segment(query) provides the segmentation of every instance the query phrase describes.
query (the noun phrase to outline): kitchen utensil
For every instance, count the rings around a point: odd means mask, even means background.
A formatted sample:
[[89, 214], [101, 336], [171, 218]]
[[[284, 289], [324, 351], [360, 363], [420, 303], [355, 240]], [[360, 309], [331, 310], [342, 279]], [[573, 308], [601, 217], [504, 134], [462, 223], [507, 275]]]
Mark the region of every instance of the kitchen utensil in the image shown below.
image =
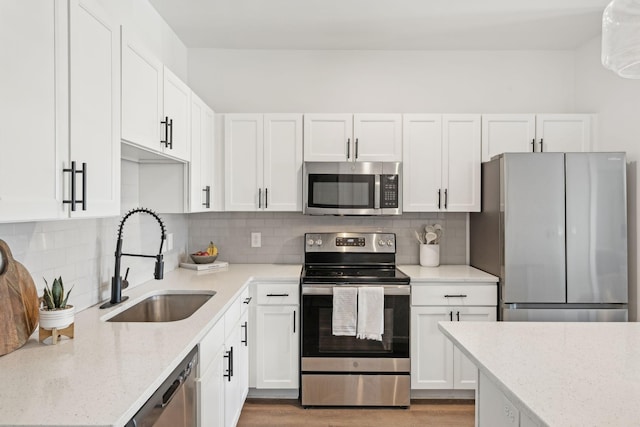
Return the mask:
[[27, 269], [13, 258], [10, 248], [4, 241], [0, 239], [0, 254], [3, 264], [0, 273], [0, 331], [0, 356], [12, 352], [25, 344], [37, 326], [39, 317], [39, 301], [36, 288], [32, 278]]
[[428, 232], [425, 234], [426, 244], [434, 244], [435, 241], [438, 237], [436, 233], [434, 232]]
[[425, 244], [426, 242], [424, 238], [420, 232], [414, 230], [415, 235], [420, 244]]
[[430, 225], [426, 225], [428, 226], [425, 226], [425, 233], [434, 232], [435, 230], [434, 226]]

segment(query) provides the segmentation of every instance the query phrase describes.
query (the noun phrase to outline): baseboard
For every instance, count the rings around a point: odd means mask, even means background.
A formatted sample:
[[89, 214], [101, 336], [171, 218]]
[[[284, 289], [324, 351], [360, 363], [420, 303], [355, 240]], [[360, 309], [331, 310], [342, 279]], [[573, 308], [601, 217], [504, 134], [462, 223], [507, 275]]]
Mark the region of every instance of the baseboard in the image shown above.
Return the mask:
[[475, 400], [475, 390], [415, 390], [411, 389], [411, 399], [468, 399]]
[[298, 399], [299, 395], [299, 389], [262, 389], [250, 388], [248, 394], [249, 399], [250, 398], [279, 399]]

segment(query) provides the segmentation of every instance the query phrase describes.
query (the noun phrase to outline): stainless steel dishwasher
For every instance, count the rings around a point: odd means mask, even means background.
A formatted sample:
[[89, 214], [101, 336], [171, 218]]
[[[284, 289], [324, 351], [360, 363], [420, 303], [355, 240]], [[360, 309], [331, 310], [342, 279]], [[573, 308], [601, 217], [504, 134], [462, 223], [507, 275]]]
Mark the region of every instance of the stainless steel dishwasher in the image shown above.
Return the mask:
[[193, 427], [197, 426], [195, 374], [197, 369], [198, 359], [197, 346], [180, 363], [176, 368], [129, 422], [124, 427], [182, 427]]

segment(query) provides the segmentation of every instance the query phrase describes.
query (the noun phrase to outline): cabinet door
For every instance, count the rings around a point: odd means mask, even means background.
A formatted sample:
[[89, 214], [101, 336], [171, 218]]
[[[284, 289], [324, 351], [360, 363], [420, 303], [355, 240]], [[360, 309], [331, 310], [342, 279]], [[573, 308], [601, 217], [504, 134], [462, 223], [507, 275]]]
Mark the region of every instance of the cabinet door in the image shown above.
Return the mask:
[[584, 114], [541, 114], [536, 116], [536, 151], [541, 152], [582, 152], [591, 150], [591, 116]]
[[256, 387], [266, 389], [297, 389], [299, 372], [298, 366], [299, 330], [297, 323], [299, 319], [299, 306], [283, 306], [273, 305], [271, 306], [257, 306], [256, 311], [256, 339]]
[[399, 114], [355, 114], [353, 120], [353, 126], [354, 140], [352, 156], [355, 161], [402, 161], [402, 116]]
[[[169, 132], [169, 145], [163, 144], [163, 150], [165, 153], [185, 161], [189, 161], [190, 157], [190, 131], [191, 127], [190, 116], [191, 92], [189, 87], [166, 67], [164, 67], [163, 78], [163, 113], [164, 121], [167, 117], [170, 121]], [[166, 137], [166, 135], [162, 135], [165, 129], [161, 129], [161, 136]]]
[[[457, 389], [475, 389], [477, 384], [478, 371], [476, 366], [454, 345], [453, 358], [454, 356], [453, 375], [453, 386]], [[454, 320], [465, 321], [496, 321], [496, 307], [463, 307], [455, 307]]]
[[[76, 161], [76, 168], [81, 168], [82, 163], [86, 163], [86, 188], [81, 187], [83, 180], [77, 175], [78, 185], [76, 191], [76, 198], [81, 199], [86, 197], [86, 210], [78, 208], [70, 213], [72, 217], [100, 216], [99, 217], [120, 215], [120, 45], [120, 28], [95, 0], [72, 0], [70, 10], [70, 154], [69, 161]], [[70, 164], [64, 166], [69, 169]]]
[[[241, 383], [240, 364], [241, 344], [241, 335], [240, 322], [236, 322], [227, 335], [224, 348], [225, 352], [223, 356], [224, 361], [223, 365], [224, 399], [224, 425], [227, 427], [235, 426], [239, 418], [242, 406], [241, 399], [242, 392]], [[232, 368], [230, 373], [229, 371], [230, 366]]]
[[442, 123], [443, 133], [443, 152], [442, 156], [443, 172], [442, 184], [444, 191], [442, 210], [452, 212], [476, 212], [480, 211], [481, 150], [480, 115], [443, 115]]
[[303, 159], [302, 148], [302, 114], [266, 114], [264, 118], [264, 180], [263, 184], [264, 200], [264, 209], [271, 211], [302, 211], [302, 163]]
[[488, 161], [494, 156], [506, 152], [532, 152], [536, 146], [535, 141], [535, 115], [531, 114], [490, 114], [482, 116], [482, 162]]
[[202, 377], [197, 380], [198, 396], [199, 401], [198, 406], [199, 418], [198, 416], [198, 427], [224, 427], [224, 397], [225, 387], [223, 374], [225, 367], [224, 353], [222, 349], [217, 354]]
[[[248, 393], [249, 375], [249, 330], [250, 326], [248, 320], [248, 311], [244, 311], [241, 316], [239, 324], [240, 334], [240, 341], [238, 355], [238, 362], [236, 366], [234, 366], [234, 373], [238, 376], [239, 386], [239, 409], [241, 410]], [[238, 418], [240, 414], [238, 411]]]
[[190, 193], [190, 212], [200, 212], [213, 210], [212, 194], [213, 190], [214, 136], [214, 112], [198, 97], [192, 93], [191, 97], [191, 160], [189, 166], [189, 171], [190, 179], [189, 183]]
[[163, 64], [131, 33], [122, 27], [122, 101], [122, 115], [121, 138], [126, 141], [157, 151], [162, 151], [161, 138], [161, 128], [163, 101]]
[[59, 218], [67, 213], [62, 203], [63, 173], [63, 160], [68, 158], [67, 132], [64, 117], [58, 117], [56, 107], [60, 104], [59, 112], [63, 112], [66, 95], [65, 43], [66, 23], [61, 17], [66, 17], [66, 10], [59, 2], [26, 2], [22, 0], [0, 1], [0, 38], [4, 41], [3, 54], [4, 65], [0, 69], [0, 113], [3, 120], [1, 135], [2, 153], [0, 157], [0, 221], [23, 221]]
[[403, 210], [407, 212], [433, 212], [439, 210], [439, 198], [441, 204], [442, 150], [442, 132], [441, 115], [419, 114], [404, 114], [403, 119]]
[[263, 148], [263, 115], [251, 114], [226, 114], [225, 119], [225, 211], [255, 211], [262, 208]]
[[453, 385], [453, 345], [438, 328], [438, 321], [450, 321], [454, 308], [442, 307], [412, 307], [411, 312], [411, 389], [451, 389]]
[[352, 152], [353, 150], [353, 116], [350, 114], [305, 114], [304, 119], [304, 161], [346, 161], [353, 160]]

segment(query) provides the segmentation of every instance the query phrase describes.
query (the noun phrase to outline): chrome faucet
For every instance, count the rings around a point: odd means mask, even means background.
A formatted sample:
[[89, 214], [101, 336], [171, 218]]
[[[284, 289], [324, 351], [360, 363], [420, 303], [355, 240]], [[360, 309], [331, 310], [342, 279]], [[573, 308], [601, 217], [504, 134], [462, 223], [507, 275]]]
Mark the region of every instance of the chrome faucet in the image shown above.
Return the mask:
[[[128, 286], [126, 278], [128, 274], [128, 268], [124, 279], [120, 276], [121, 260], [121, 256], [129, 256], [149, 258], [156, 258], [154, 273], [154, 277], [157, 281], [163, 279], [164, 262], [163, 261], [162, 249], [166, 236], [166, 230], [163, 222], [159, 215], [147, 208], [137, 208], [131, 210], [124, 216], [119, 225], [115, 256], [115, 260], [114, 275], [111, 281], [111, 299], [99, 307], [102, 309], [114, 306], [128, 299], [128, 296], [121, 296], [122, 289]], [[161, 229], [161, 236], [160, 247], [157, 255], [134, 254], [126, 253], [122, 253], [122, 238], [123, 226], [127, 219], [135, 213], [145, 213], [150, 215], [158, 221]]]

